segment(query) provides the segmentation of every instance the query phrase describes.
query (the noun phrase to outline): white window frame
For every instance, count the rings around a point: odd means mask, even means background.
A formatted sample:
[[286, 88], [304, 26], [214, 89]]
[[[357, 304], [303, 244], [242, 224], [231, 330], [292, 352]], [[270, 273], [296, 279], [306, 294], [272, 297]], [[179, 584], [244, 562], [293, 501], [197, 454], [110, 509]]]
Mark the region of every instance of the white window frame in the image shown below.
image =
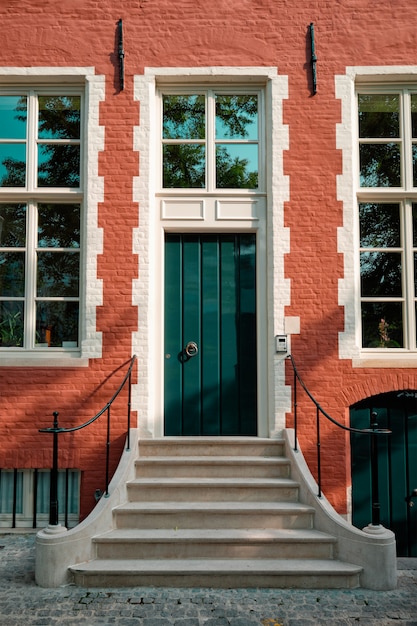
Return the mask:
[[[417, 188], [412, 188], [411, 121], [402, 108], [400, 117], [401, 133], [401, 144], [402, 174], [401, 187], [360, 187], [359, 172], [358, 93], [401, 93], [401, 102], [412, 93], [417, 93], [417, 66], [393, 67], [377, 67], [347, 67], [346, 76], [336, 76], [336, 94], [342, 104], [342, 122], [337, 125], [337, 147], [343, 151], [343, 172], [338, 178], [338, 199], [343, 202], [343, 226], [338, 231], [338, 249], [344, 256], [344, 276], [339, 282], [339, 303], [345, 309], [345, 329], [339, 336], [339, 356], [343, 359], [351, 359], [355, 367], [416, 367], [417, 355], [413, 306], [414, 302], [411, 213], [411, 204], [417, 201]], [[359, 231], [359, 202], [399, 202], [401, 213], [401, 252], [403, 256], [403, 295], [406, 301], [404, 314], [405, 332], [405, 346], [401, 348], [363, 348], [361, 332], [361, 302], [359, 254], [360, 250]]]
[[[264, 89], [254, 87], [249, 85], [245, 86], [231, 84], [227, 87], [221, 84], [205, 87], [197, 83], [195, 87], [185, 86], [174, 87], [170, 86], [159, 87], [157, 91], [159, 117], [158, 124], [161, 130], [160, 139], [162, 152], [162, 146], [171, 142], [163, 139], [162, 135], [163, 119], [163, 95], [205, 95], [207, 107], [205, 112], [206, 132], [204, 140], [193, 140], [188, 143], [204, 144], [206, 149], [206, 185], [202, 188], [169, 188], [163, 187], [163, 156], [159, 160], [159, 190], [161, 194], [174, 195], [202, 195], [206, 194], [227, 195], [265, 193], [266, 174], [265, 169], [265, 118]], [[228, 140], [215, 138], [215, 94], [226, 95], [256, 95], [258, 99], [258, 140], [232, 139]], [[227, 143], [249, 145], [255, 143], [258, 147], [258, 187], [254, 189], [238, 188], [217, 188], [215, 183], [216, 175], [216, 144]], [[175, 143], [187, 143], [187, 141], [175, 140]]]
[[[37, 187], [33, 175], [27, 177], [27, 188], [0, 188], [0, 202], [38, 202], [81, 203], [80, 280], [80, 301], [79, 346], [75, 348], [21, 349], [1, 349], [0, 354], [0, 366], [20, 366], [87, 367], [90, 358], [100, 358], [102, 353], [102, 335], [96, 328], [96, 308], [103, 304], [102, 280], [97, 278], [97, 258], [103, 251], [102, 229], [98, 227], [98, 204], [104, 200], [103, 177], [98, 175], [98, 155], [104, 148], [104, 129], [99, 123], [99, 104], [105, 97], [105, 85], [104, 76], [96, 75], [94, 68], [88, 67], [34, 67], [26, 68], [4, 67], [0, 69], [0, 89], [2, 93], [26, 93], [31, 89], [37, 93], [52, 95], [81, 95], [83, 101], [82, 110], [83, 115], [80, 144], [80, 188], [59, 188]], [[30, 162], [36, 163], [36, 146], [32, 146], [28, 156]], [[26, 236], [34, 236], [33, 231]]]

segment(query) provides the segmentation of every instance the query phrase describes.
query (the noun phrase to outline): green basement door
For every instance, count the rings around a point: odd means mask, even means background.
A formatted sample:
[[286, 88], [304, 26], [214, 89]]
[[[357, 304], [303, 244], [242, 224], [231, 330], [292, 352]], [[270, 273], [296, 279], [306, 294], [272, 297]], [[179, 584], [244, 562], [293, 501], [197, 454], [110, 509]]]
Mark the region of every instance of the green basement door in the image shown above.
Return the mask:
[[[371, 412], [376, 411], [378, 428], [389, 429], [392, 434], [378, 436], [378, 457], [379, 463], [378, 480], [381, 524], [393, 531], [396, 536], [397, 556], [417, 557], [417, 390], [403, 390], [383, 394], [366, 399], [354, 405], [350, 410], [351, 427], [362, 429], [370, 428]], [[354, 525], [362, 528], [370, 523], [372, 517], [370, 439], [368, 435], [351, 433], [352, 493], [352, 520]]]
[[254, 234], [186, 234], [167, 234], [165, 241], [165, 323], [164, 388], [165, 436], [194, 436], [203, 435], [216, 436], [257, 435], [257, 361], [256, 338], [256, 239]]

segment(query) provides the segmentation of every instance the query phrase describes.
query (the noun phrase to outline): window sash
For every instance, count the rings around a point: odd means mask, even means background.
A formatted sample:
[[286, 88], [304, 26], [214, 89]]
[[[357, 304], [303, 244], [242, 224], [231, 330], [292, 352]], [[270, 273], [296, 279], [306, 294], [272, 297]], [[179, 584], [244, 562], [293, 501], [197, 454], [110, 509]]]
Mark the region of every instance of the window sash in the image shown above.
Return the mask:
[[[417, 305], [415, 279], [417, 268], [416, 248], [417, 242], [413, 240], [413, 212], [416, 213], [417, 191], [417, 140], [415, 136], [417, 105], [417, 90], [413, 87], [402, 85], [382, 86], [375, 86], [357, 89], [358, 104], [361, 95], [389, 95], [398, 94], [399, 102], [399, 132], [397, 137], [394, 132], [388, 137], [360, 136], [359, 124], [359, 114], [357, 118], [357, 159], [358, 167], [357, 190], [358, 206], [364, 203], [387, 204], [398, 204], [400, 212], [400, 245], [362, 246], [359, 242], [359, 255], [371, 252], [375, 254], [397, 253], [401, 255], [401, 295], [386, 295], [364, 294], [359, 286], [362, 317], [360, 324], [362, 329], [361, 337], [366, 330], [364, 326], [363, 315], [373, 307], [377, 310], [383, 306], [392, 311], [394, 307], [401, 307], [402, 311], [398, 324], [402, 325], [404, 338], [400, 349], [390, 340], [382, 341], [377, 345], [367, 346], [362, 342], [362, 350], [367, 351], [383, 348], [385, 352], [391, 347], [391, 352], [406, 351], [417, 351], [416, 325]], [[361, 162], [360, 157], [369, 145], [384, 146], [390, 143], [399, 146], [400, 162], [400, 185], [361, 186], [360, 171]], [[381, 318], [379, 323], [388, 321]], [[358, 218], [358, 231], [361, 225]], [[374, 327], [378, 320], [374, 318]], [[383, 333], [383, 327], [377, 331]], [[389, 332], [384, 336], [390, 338]]]
[[[25, 162], [25, 184], [2, 186], [0, 180], [0, 194], [15, 192], [40, 193], [72, 192], [76, 191], [80, 192], [83, 186], [83, 169], [81, 165], [83, 161], [83, 119], [84, 101], [83, 92], [78, 89], [69, 87], [64, 89], [45, 88], [25, 90], [13, 89], [0, 89], [0, 96], [6, 96], [27, 97], [27, 105], [26, 136], [17, 138], [0, 137], [0, 156], [4, 153], [6, 146], [14, 146], [13, 151], [18, 150], [20, 145], [20, 159], [24, 153]], [[79, 137], [49, 138], [38, 135], [39, 98], [45, 96], [62, 98], [66, 96], [79, 99], [80, 113]], [[42, 184], [39, 175], [39, 157], [49, 146], [67, 152], [67, 156], [78, 162], [78, 172], [75, 178], [76, 184], [71, 185], [57, 184]], [[49, 162], [44, 157], [43, 164]]]
[[[245, 88], [233, 85], [227, 88], [223, 87], [204, 89], [197, 86], [186, 88], [164, 88], [159, 91], [160, 105], [159, 109], [160, 145], [159, 161], [160, 165], [160, 190], [164, 193], [222, 193], [226, 192], [249, 193], [264, 193], [265, 179], [264, 138], [264, 116], [263, 111], [264, 101], [262, 89]], [[228, 138], [216, 137], [216, 95], [223, 96], [253, 96], [257, 98], [257, 138]], [[167, 138], [164, 134], [164, 96], [186, 95], [205, 96], [205, 132], [203, 137]], [[257, 151], [257, 186], [252, 188], [248, 186], [233, 186], [217, 185], [216, 156], [221, 151], [226, 159], [226, 150], [234, 152], [239, 149], [239, 145], [245, 150]], [[196, 152], [196, 157], [199, 161], [193, 182], [190, 186], [166, 186], [164, 179], [164, 153], [169, 152], [171, 146], [177, 146], [181, 144]], [[204, 164], [204, 173], [200, 172]]]

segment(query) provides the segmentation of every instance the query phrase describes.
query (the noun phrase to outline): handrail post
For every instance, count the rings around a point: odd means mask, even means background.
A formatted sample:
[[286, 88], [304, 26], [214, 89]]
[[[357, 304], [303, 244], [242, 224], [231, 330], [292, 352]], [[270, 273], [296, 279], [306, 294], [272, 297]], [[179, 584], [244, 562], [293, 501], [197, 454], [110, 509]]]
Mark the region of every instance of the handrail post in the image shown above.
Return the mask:
[[128, 404], [127, 425], [127, 438], [126, 451], [130, 451], [130, 435], [131, 413], [131, 378], [132, 378], [131, 374], [131, 370], [130, 370], [128, 382]]
[[110, 404], [107, 409], [107, 430], [106, 453], [106, 468], [105, 472], [106, 474], [105, 478], [106, 484], [105, 497], [109, 497], [109, 471], [110, 449], [110, 427], [111, 413]]
[[294, 410], [293, 408], [294, 414], [294, 451], [298, 451], [297, 435], [298, 437], [297, 428], [297, 395], [297, 377], [295, 369], [294, 370], [294, 385], [293, 383], [294, 389]]
[[58, 427], [58, 417], [59, 413], [55, 411], [53, 414], [54, 418], [53, 427], [53, 460], [50, 481], [50, 509], [49, 522], [50, 526], [58, 526], [58, 517], [59, 513], [58, 508]]
[[321, 486], [321, 446], [320, 423], [320, 411], [318, 405], [316, 408], [316, 422], [317, 444], [317, 471], [318, 493], [318, 497], [322, 497]]
[[379, 490], [379, 473], [378, 450], [378, 444], [376, 431], [378, 426], [377, 421], [377, 413], [373, 411], [371, 414], [370, 426], [372, 431], [371, 436], [371, 467], [372, 509], [372, 526], [380, 526], [380, 513]]

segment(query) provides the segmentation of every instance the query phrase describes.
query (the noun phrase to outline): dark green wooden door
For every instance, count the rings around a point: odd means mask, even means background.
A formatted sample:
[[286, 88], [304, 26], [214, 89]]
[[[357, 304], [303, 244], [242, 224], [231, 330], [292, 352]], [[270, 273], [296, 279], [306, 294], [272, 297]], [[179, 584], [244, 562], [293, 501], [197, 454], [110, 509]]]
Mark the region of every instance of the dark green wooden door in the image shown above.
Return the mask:
[[165, 322], [164, 387], [165, 435], [256, 435], [257, 416], [256, 317], [256, 253], [255, 234], [226, 235], [167, 234], [165, 242]]
[[[417, 391], [401, 391], [378, 395], [363, 401], [350, 408], [351, 426], [357, 428], [369, 428], [371, 412], [376, 411], [378, 427], [391, 430], [393, 434], [378, 436], [379, 484], [379, 497], [381, 509], [381, 524], [393, 531], [396, 536], [398, 556], [417, 557], [417, 497], [410, 497], [417, 486]], [[354, 525], [361, 528], [369, 524], [372, 516], [371, 491], [370, 440], [368, 435], [351, 434], [352, 492], [352, 520]]]

